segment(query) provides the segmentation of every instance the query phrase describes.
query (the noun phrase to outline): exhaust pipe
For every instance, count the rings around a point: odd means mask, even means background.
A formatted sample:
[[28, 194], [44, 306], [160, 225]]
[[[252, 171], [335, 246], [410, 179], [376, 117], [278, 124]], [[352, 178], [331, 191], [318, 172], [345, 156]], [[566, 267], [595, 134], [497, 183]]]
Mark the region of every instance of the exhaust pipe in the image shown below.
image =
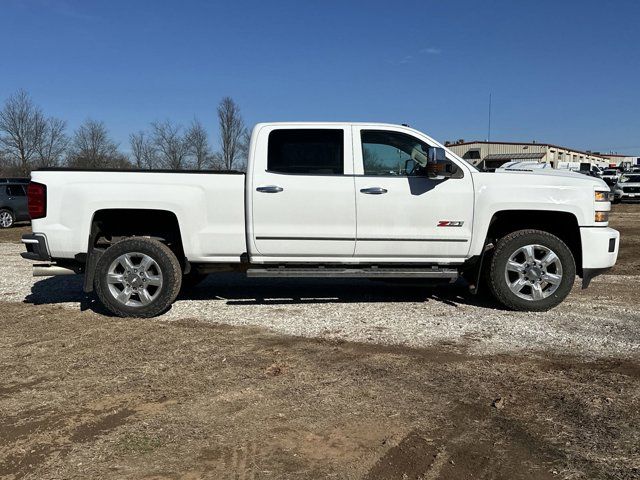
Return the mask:
[[36, 277], [57, 276], [60, 275], [73, 275], [78, 273], [72, 269], [67, 268], [52, 264], [41, 264], [39, 265], [33, 265], [33, 276]]

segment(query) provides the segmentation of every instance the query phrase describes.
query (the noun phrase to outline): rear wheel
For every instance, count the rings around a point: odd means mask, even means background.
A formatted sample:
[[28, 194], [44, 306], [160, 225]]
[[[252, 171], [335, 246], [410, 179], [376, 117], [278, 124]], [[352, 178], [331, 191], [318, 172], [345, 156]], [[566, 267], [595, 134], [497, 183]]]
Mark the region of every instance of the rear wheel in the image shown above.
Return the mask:
[[96, 267], [95, 278], [95, 290], [100, 300], [107, 309], [116, 315], [123, 317], [152, 317], [164, 312], [175, 300], [180, 290], [182, 278], [181, 267], [174, 253], [164, 244], [156, 240], [144, 238], [133, 238], [123, 240], [109, 247], [100, 258]]
[[9, 228], [13, 226], [15, 222], [15, 217], [12, 211], [8, 209], [0, 209], [0, 228]]
[[488, 287], [497, 300], [509, 309], [527, 311], [546, 311], [556, 306], [563, 301], [570, 292], [574, 282], [576, 273], [575, 261], [570, 250], [564, 242], [550, 233], [538, 230], [520, 230], [507, 235], [498, 241], [488, 269]]

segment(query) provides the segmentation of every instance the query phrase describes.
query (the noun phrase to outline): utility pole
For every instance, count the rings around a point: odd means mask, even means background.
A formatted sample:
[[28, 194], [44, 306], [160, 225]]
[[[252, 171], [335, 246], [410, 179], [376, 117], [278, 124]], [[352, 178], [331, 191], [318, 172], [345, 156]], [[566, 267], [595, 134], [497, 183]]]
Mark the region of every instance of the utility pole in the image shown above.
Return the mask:
[[[490, 91], [489, 98], [488, 119], [488, 126], [487, 147], [487, 156], [491, 155], [490, 154], [491, 143], [491, 116], [492, 98], [492, 94]], [[486, 168], [486, 163], [485, 161], [484, 168]]]
[[490, 92], [489, 99], [488, 119], [488, 134], [487, 141], [490, 142], [491, 136], [491, 115], [492, 99], [492, 95]]

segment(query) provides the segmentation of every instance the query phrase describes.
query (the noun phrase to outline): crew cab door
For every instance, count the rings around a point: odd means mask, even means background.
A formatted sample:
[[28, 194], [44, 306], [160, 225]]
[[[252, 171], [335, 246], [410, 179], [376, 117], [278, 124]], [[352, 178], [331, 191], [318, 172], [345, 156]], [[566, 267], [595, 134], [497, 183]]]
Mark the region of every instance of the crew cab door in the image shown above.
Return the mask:
[[424, 169], [419, 168], [414, 159], [426, 154], [429, 146], [426, 139], [418, 138], [413, 131], [390, 127], [359, 127], [353, 127], [355, 170], [356, 174], [357, 234], [355, 256], [401, 261], [414, 259], [427, 262], [431, 260], [464, 258], [468, 254], [471, 239], [474, 201], [473, 181], [467, 169], [447, 158], [457, 173], [450, 178], [428, 178]]
[[249, 171], [250, 183], [247, 200], [251, 207], [249, 240], [253, 242], [252, 255], [267, 257], [303, 257], [301, 261], [323, 260], [332, 257], [352, 257], [354, 253], [356, 224], [351, 131], [350, 126], [314, 125], [306, 127], [301, 125], [289, 126], [268, 125], [256, 128], [254, 135], [256, 144], [252, 147], [253, 161]]

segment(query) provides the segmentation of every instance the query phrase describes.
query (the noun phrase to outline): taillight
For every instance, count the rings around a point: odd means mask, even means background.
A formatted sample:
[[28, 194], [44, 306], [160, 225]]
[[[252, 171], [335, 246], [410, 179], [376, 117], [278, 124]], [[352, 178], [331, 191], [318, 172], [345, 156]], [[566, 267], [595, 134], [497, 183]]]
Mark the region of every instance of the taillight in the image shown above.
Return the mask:
[[28, 210], [31, 220], [46, 217], [46, 186], [36, 182], [30, 182], [27, 188]]

